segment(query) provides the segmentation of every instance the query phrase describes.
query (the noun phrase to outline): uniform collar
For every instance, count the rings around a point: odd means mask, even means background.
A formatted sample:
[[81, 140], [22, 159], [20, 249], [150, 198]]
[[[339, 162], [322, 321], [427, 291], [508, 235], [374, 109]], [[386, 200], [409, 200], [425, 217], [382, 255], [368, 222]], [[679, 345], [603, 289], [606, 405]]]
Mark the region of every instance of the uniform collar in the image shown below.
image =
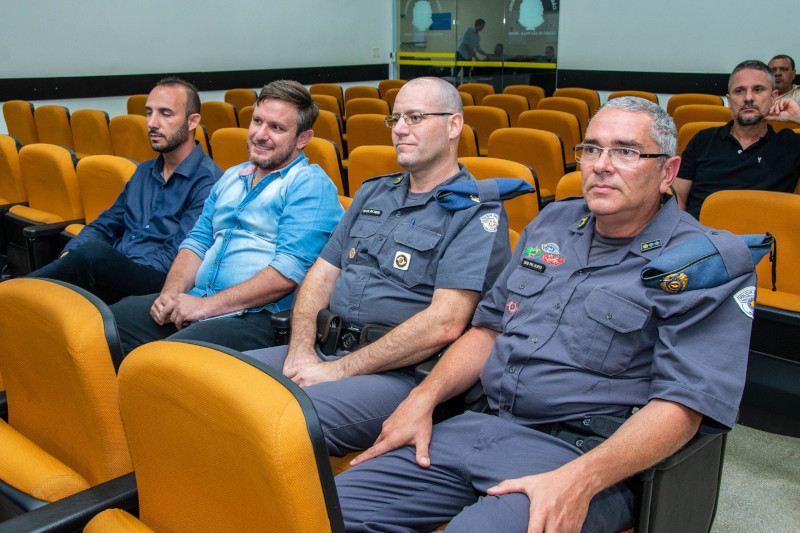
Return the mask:
[[[434, 198], [434, 196], [440, 187], [468, 179], [473, 179], [462, 163], [458, 163], [459, 171], [454, 175], [436, 186], [425, 194], [418, 200], [407, 205], [406, 207], [417, 205], [423, 205]], [[393, 188], [392, 194], [399, 206], [403, 206], [409, 189], [410, 184], [409, 171], [397, 174], [389, 186]]]

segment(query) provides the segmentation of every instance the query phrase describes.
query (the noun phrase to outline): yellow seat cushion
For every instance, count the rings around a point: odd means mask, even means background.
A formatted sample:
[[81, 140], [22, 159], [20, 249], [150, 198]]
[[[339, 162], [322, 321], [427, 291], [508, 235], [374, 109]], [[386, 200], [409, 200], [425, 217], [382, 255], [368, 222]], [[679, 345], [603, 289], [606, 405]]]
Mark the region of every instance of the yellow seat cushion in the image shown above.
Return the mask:
[[137, 533], [154, 533], [154, 531], [132, 515], [120, 509], [108, 509], [95, 516], [87, 525], [84, 530], [84, 533], [132, 532]]
[[46, 224], [60, 222], [64, 221], [64, 219], [57, 215], [27, 206], [19, 205], [10, 207], [9, 212], [21, 217], [41, 223]]
[[759, 287], [757, 291], [756, 302], [758, 305], [796, 312], [800, 312], [800, 295], [781, 291], [773, 291], [764, 287]]

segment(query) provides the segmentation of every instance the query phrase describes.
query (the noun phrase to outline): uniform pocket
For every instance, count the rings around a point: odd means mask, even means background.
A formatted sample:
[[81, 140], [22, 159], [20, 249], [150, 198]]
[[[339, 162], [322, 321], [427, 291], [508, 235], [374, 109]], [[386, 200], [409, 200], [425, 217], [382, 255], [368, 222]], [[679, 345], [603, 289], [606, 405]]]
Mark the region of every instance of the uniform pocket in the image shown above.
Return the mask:
[[506, 283], [508, 294], [503, 316], [504, 331], [509, 332], [513, 330], [523, 323], [530, 311], [536, 303], [539, 295], [550, 281], [551, 276], [523, 267], [518, 267], [509, 276]]
[[584, 310], [588, 318], [579, 334], [574, 337], [570, 345], [570, 355], [575, 362], [589, 369], [608, 375], [613, 375], [626, 370], [642, 342], [643, 330], [650, 314], [649, 310], [635, 303], [604, 289], [595, 288], [584, 301]]
[[436, 246], [442, 238], [441, 234], [424, 228], [408, 224], [397, 227], [393, 234], [393, 241], [390, 246], [384, 246], [380, 253], [380, 260], [381, 268], [385, 274], [397, 280], [402, 284], [409, 287], [419, 284], [423, 279], [431, 262], [436, 260], [437, 252]]

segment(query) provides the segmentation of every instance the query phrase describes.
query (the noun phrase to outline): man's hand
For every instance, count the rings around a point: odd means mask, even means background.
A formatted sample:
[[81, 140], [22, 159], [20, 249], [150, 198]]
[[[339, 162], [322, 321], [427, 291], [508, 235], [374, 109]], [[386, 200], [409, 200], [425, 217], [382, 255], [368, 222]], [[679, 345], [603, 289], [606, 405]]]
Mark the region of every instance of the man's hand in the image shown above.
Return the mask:
[[288, 370], [284, 369], [284, 374], [294, 382], [301, 387], [306, 387], [324, 382], [339, 380], [345, 377], [340, 371], [340, 365], [336, 365], [337, 361], [322, 361], [315, 355], [315, 362], [310, 362], [299, 366], [295, 366]]
[[208, 308], [209, 298], [194, 297], [184, 293], [176, 295], [172, 301], [172, 311], [169, 317], [169, 321], [171, 322], [180, 330], [193, 322], [214, 315]]
[[382, 425], [382, 431], [374, 445], [356, 457], [350, 464], [354, 466], [367, 460], [405, 445], [413, 445], [416, 449], [416, 461], [422, 467], [427, 468], [431, 463], [428, 450], [432, 433], [432, 424], [433, 405], [421, 394], [413, 394], [420, 389], [415, 389], [397, 408], [394, 412]]
[[151, 307], [150, 314], [154, 321], [158, 324], [162, 326], [169, 322], [174, 306], [174, 300], [178, 293], [177, 291], [168, 291], [160, 294]]
[[569, 465], [547, 473], [502, 481], [495, 487], [488, 489], [487, 494], [494, 496], [517, 492], [526, 494], [531, 501], [528, 533], [576, 533], [580, 532], [588, 511], [589, 504], [593, 495], [584, 490], [587, 484], [581, 482], [569, 466]]
[[283, 374], [291, 378], [290, 371], [294, 376], [299, 369], [321, 362], [319, 357], [313, 347], [295, 347], [291, 343], [283, 367]]
[[793, 122], [800, 123], [800, 104], [790, 98], [776, 101], [772, 106], [769, 111], [767, 119], [785, 122]]

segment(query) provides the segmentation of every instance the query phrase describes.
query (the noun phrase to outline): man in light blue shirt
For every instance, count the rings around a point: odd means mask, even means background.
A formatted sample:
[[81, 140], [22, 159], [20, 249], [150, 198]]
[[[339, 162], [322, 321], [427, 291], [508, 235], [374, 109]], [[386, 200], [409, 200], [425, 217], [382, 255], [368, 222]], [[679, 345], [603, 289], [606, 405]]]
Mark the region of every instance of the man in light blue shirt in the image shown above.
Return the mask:
[[302, 150], [314, 134], [311, 129], [319, 110], [307, 90], [297, 82], [282, 80], [265, 85], [256, 104], [248, 136], [249, 162], [229, 168], [211, 191], [199, 219], [182, 244], [160, 294], [129, 297], [112, 306], [125, 352], [144, 343], [169, 337], [207, 341], [239, 350], [244, 350], [271, 344], [270, 315], [291, 306], [294, 290], [318, 255], [343, 213], [335, 186], [320, 167], [309, 164]]

